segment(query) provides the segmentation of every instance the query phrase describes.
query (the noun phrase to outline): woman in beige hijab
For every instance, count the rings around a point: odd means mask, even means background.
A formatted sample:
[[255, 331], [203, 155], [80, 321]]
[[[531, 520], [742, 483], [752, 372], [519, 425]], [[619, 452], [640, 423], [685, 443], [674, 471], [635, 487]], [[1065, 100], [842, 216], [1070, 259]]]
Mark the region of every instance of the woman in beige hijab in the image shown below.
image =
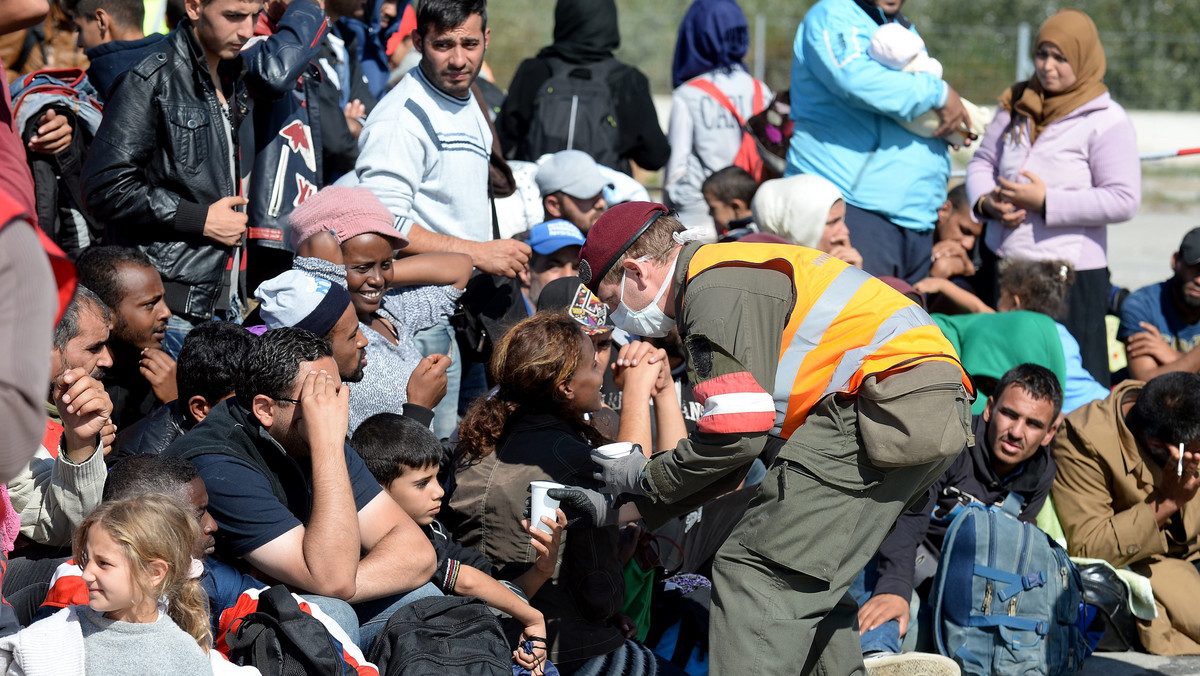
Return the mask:
[[761, 231], [784, 237], [794, 243], [828, 253], [856, 267], [862, 268], [862, 256], [850, 243], [849, 233], [844, 220], [846, 211], [844, 197], [832, 182], [816, 175], [797, 175], [763, 182], [755, 194], [752, 205], [755, 223]]
[[[1077, 270], [1063, 323], [1080, 344], [1084, 366], [1102, 386], [1110, 382], [1104, 318], [1110, 289], [1106, 252], [1107, 225], [1132, 219], [1140, 202], [1140, 168], [1134, 128], [1124, 110], [1111, 98], [1103, 82], [1106, 60], [1094, 22], [1079, 10], [1062, 10], [1043, 23], [1035, 40], [1035, 74], [1030, 80], [1014, 84], [1001, 98], [1001, 107], [968, 167], [967, 188], [975, 219], [986, 223], [983, 267], [975, 279], [994, 286], [998, 259], [1062, 260]], [[984, 301], [996, 301], [995, 292], [984, 295]]]

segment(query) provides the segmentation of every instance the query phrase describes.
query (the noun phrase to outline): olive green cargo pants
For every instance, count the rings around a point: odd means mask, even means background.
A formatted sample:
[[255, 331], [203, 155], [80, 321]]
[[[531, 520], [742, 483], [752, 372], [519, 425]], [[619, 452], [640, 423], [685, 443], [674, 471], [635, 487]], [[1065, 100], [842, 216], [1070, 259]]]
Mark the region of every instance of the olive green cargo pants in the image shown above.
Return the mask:
[[[832, 395], [822, 400], [780, 450], [746, 515], [718, 553], [714, 566], [714, 598], [710, 628], [711, 676], [817, 674], [839, 676], [865, 673], [857, 628], [858, 606], [846, 591], [890, 532], [898, 516], [924, 495], [929, 486], [952, 464], [953, 458], [939, 459], [926, 464], [884, 469], [873, 466], [862, 447], [855, 398]], [[969, 402], [965, 390], [949, 396], [945, 403], [962, 421], [964, 446], [969, 430]], [[944, 422], [918, 432], [936, 441], [950, 429]]]

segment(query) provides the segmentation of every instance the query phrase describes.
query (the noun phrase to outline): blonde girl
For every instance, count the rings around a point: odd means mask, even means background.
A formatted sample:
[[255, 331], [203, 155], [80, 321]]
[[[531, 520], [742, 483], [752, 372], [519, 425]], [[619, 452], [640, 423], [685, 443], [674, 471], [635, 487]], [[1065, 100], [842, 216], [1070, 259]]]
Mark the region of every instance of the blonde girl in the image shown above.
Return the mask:
[[172, 675], [211, 674], [208, 652], [212, 645], [206, 598], [198, 582], [191, 577], [192, 546], [199, 536], [197, 523], [173, 497], [151, 494], [103, 504], [87, 517], [74, 536], [73, 553], [89, 593], [88, 606], [72, 606], [13, 635], [0, 640], [0, 664], [9, 675], [108, 673]]

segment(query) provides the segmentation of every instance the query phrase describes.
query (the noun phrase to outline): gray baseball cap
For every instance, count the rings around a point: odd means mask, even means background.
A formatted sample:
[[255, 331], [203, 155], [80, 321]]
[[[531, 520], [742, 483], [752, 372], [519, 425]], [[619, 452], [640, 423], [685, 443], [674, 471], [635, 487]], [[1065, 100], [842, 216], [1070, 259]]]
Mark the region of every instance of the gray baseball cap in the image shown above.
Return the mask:
[[603, 176], [593, 158], [585, 152], [578, 150], [564, 150], [551, 155], [539, 166], [535, 179], [542, 197], [557, 192], [562, 192], [577, 199], [586, 199], [594, 197], [611, 185]]

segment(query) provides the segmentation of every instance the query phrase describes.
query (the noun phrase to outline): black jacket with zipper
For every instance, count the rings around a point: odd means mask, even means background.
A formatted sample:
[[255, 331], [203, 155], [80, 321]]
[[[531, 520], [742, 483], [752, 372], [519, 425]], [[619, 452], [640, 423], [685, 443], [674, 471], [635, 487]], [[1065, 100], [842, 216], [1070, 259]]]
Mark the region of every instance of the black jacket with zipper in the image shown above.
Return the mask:
[[[173, 312], [199, 319], [209, 319], [217, 306], [232, 249], [203, 236], [208, 207], [222, 198], [239, 194], [240, 153], [235, 150], [232, 164], [226, 157], [230, 137], [237, 149], [240, 125], [250, 112], [250, 98], [271, 102], [289, 93], [311, 58], [315, 45], [299, 32], [289, 32], [247, 47], [237, 59], [225, 60], [217, 66], [221, 88], [229, 104], [227, 117], [223, 110], [191, 22], [185, 18], [178, 27], [136, 64], [109, 95], [104, 115], [82, 175], [84, 198], [92, 215], [105, 226], [110, 243], [137, 247], [147, 254], [162, 276], [168, 305]], [[323, 28], [324, 16], [310, 1], [293, 2], [287, 13], [303, 12], [311, 4]]]

